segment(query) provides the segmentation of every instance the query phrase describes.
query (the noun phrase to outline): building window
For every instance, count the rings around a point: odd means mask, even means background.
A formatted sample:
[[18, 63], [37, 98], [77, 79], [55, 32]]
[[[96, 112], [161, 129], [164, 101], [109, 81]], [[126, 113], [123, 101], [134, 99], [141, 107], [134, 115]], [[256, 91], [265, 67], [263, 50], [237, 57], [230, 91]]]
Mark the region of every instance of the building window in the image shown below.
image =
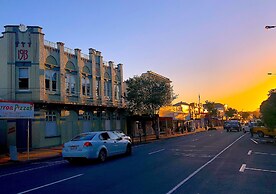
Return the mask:
[[109, 80], [105, 80], [104, 83], [104, 96], [109, 98], [111, 97], [110, 93], [111, 95], [111, 86], [110, 88], [111, 82]]
[[29, 69], [27, 68], [19, 68], [19, 85], [18, 85], [20, 90], [24, 90], [29, 89]]
[[67, 73], [65, 78], [66, 88], [66, 93], [70, 95], [72, 95], [76, 94], [76, 79], [74, 75], [70, 74]]
[[90, 96], [91, 95], [90, 90], [90, 80], [87, 76], [83, 75], [82, 78], [82, 94], [86, 96]]
[[101, 79], [97, 78], [96, 83], [96, 97], [99, 98], [100, 96], [100, 80]]
[[118, 100], [120, 99], [120, 92], [119, 85], [116, 83], [114, 87], [114, 91], [115, 99]]
[[89, 112], [84, 112], [83, 116], [83, 120], [91, 120], [91, 116]]
[[46, 112], [46, 121], [56, 121], [56, 113], [54, 112], [49, 111], [51, 112]]
[[56, 92], [57, 90], [57, 73], [54, 71], [50, 70], [46, 70], [45, 75], [45, 88], [46, 90]]
[[106, 79], [104, 82], [104, 96], [108, 96], [108, 81]]

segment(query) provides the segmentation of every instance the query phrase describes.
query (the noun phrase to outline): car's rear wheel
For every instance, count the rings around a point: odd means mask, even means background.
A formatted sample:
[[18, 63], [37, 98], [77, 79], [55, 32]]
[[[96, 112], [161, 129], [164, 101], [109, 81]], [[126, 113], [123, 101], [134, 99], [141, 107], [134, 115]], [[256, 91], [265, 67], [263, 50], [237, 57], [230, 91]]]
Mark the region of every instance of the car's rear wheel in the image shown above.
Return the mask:
[[258, 131], [257, 134], [259, 137], [264, 137], [264, 133], [262, 131]]
[[107, 157], [107, 153], [106, 150], [102, 149], [101, 149], [98, 156], [98, 160], [101, 162], [102, 162], [106, 161]]

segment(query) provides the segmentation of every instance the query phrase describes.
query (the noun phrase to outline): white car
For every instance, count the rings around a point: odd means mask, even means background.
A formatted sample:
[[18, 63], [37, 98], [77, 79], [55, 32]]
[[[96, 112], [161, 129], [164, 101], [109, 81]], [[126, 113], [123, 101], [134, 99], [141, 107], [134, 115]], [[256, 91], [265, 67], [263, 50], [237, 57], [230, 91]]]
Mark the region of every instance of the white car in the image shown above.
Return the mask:
[[249, 123], [244, 123], [246, 124], [242, 124], [242, 130], [244, 133], [249, 132], [250, 132], [250, 128]]
[[89, 159], [99, 159], [103, 163], [107, 157], [116, 155], [121, 154], [125, 154], [130, 155], [132, 152], [131, 142], [118, 136], [114, 133], [110, 131], [99, 131], [97, 132], [92, 132], [82, 133], [75, 137], [70, 141], [64, 144], [62, 151], [62, 157], [72, 163], [76, 161], [76, 159], [82, 158]]

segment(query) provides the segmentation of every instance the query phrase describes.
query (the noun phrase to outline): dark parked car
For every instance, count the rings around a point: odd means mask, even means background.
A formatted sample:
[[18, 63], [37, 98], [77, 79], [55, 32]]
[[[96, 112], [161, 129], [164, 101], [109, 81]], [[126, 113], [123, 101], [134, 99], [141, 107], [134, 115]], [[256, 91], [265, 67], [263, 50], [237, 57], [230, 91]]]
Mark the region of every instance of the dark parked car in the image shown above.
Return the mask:
[[239, 132], [240, 130], [241, 132], [242, 128], [240, 122], [236, 120], [229, 120], [231, 121], [226, 121], [224, 124], [224, 129], [228, 130], [227, 131], [227, 132], [232, 131], [234, 130]]

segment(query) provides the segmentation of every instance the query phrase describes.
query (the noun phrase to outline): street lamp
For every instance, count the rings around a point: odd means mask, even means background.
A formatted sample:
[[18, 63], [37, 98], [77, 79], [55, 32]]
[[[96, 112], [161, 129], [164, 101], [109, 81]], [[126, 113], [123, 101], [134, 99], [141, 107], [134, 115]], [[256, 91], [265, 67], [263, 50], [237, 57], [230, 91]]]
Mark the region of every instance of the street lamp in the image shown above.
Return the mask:
[[274, 25], [269, 25], [264, 27], [266, 28], [264, 29], [267, 29], [276, 28], [276, 26]]
[[267, 75], [272, 76], [276, 75], [275, 73], [269, 72], [268, 71]]

